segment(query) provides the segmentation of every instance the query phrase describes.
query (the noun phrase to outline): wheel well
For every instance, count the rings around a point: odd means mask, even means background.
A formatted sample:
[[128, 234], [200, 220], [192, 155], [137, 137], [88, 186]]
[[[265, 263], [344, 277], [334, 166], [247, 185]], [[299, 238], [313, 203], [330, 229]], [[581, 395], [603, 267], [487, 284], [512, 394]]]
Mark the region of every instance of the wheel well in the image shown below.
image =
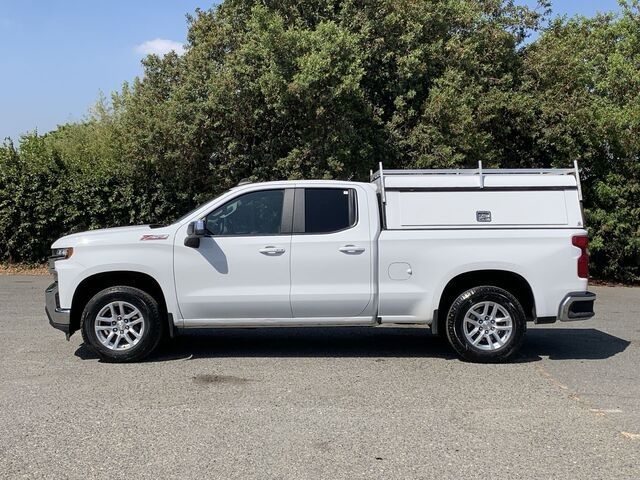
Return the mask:
[[536, 317], [535, 308], [535, 303], [532, 290], [528, 282], [520, 275], [513, 272], [500, 270], [481, 270], [463, 273], [450, 280], [443, 291], [439, 304], [437, 318], [438, 326], [437, 324], [438, 331], [444, 331], [444, 323], [449, 307], [458, 295], [468, 289], [476, 286], [487, 285], [496, 286], [505, 289], [516, 297], [521, 304], [528, 320], [532, 320]]
[[[162, 316], [167, 319], [167, 310], [166, 303], [162, 289], [158, 283], [154, 278], [147, 274], [131, 271], [113, 271], [95, 274], [83, 280], [76, 289], [73, 296], [71, 309], [70, 332], [72, 333], [80, 328], [80, 322], [82, 314], [86, 305], [95, 294], [104, 289], [115, 286], [128, 286], [138, 288], [146, 292], [155, 298], [158, 303]], [[170, 333], [173, 325], [169, 325]]]

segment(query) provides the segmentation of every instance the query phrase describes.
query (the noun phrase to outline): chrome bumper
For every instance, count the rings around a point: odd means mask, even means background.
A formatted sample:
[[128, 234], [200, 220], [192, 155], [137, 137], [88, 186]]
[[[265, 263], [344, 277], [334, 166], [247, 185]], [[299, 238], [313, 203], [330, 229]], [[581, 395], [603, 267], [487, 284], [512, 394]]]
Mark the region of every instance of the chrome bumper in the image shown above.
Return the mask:
[[594, 312], [593, 305], [597, 295], [591, 292], [586, 291], [584, 292], [574, 292], [567, 294], [560, 304], [558, 318], [561, 321], [570, 321], [585, 320], [594, 316]]
[[50, 325], [59, 330], [63, 331], [68, 337], [70, 330], [70, 309], [62, 309], [59, 305], [58, 286], [57, 282], [53, 282], [45, 291], [45, 311], [49, 320]]

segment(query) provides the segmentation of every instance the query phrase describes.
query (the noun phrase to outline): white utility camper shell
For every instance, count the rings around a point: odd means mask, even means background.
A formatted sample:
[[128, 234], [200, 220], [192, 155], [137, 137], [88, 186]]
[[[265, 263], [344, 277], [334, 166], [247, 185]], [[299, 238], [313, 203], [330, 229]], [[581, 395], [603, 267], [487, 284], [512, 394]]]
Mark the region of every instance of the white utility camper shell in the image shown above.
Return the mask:
[[478, 169], [440, 170], [384, 170], [381, 163], [379, 172], [372, 173], [372, 182], [376, 184], [381, 197], [385, 227], [390, 230], [454, 228], [476, 229], [499, 228], [565, 228], [569, 227], [582, 228], [583, 222], [580, 206], [581, 195], [577, 166], [573, 169], [482, 169], [481, 162]]

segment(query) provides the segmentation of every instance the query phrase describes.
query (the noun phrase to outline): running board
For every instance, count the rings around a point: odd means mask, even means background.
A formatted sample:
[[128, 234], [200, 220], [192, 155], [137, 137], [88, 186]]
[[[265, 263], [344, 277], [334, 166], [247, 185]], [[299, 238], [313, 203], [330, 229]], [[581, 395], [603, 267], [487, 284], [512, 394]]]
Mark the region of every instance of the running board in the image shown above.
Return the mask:
[[266, 319], [244, 318], [206, 319], [182, 319], [182, 328], [186, 329], [205, 328], [242, 328], [246, 327], [250, 328], [257, 327], [308, 327], [331, 326], [373, 326], [377, 325], [376, 319], [369, 317], [353, 317], [349, 318], [335, 317], [315, 317], [311, 318], [276, 318]]

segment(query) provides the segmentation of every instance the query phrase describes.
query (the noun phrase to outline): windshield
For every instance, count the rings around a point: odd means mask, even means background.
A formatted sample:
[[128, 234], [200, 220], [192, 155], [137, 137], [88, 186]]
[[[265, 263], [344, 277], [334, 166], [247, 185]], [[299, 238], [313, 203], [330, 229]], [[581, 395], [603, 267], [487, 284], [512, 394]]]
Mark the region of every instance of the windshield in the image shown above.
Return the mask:
[[150, 224], [149, 227], [152, 228], [159, 228], [174, 224], [183, 222], [183, 221], [205, 205], [217, 199], [231, 191], [236, 188], [232, 188], [226, 191], [215, 197], [205, 201], [201, 203], [183, 215], [176, 219], [174, 219], [162, 224], [156, 223], [158, 224]]
[[200, 204], [193, 209], [188, 212], [177, 219], [174, 220], [169, 223], [170, 224], [180, 223], [191, 215], [196, 211], [211, 201], [211, 199]]
[[178, 218], [167, 222], [163, 224], [151, 224], [150, 227], [153, 228], [158, 228], [178, 223], [180, 223], [190, 216], [205, 205], [213, 201], [216, 197], [201, 203], [194, 208]]

